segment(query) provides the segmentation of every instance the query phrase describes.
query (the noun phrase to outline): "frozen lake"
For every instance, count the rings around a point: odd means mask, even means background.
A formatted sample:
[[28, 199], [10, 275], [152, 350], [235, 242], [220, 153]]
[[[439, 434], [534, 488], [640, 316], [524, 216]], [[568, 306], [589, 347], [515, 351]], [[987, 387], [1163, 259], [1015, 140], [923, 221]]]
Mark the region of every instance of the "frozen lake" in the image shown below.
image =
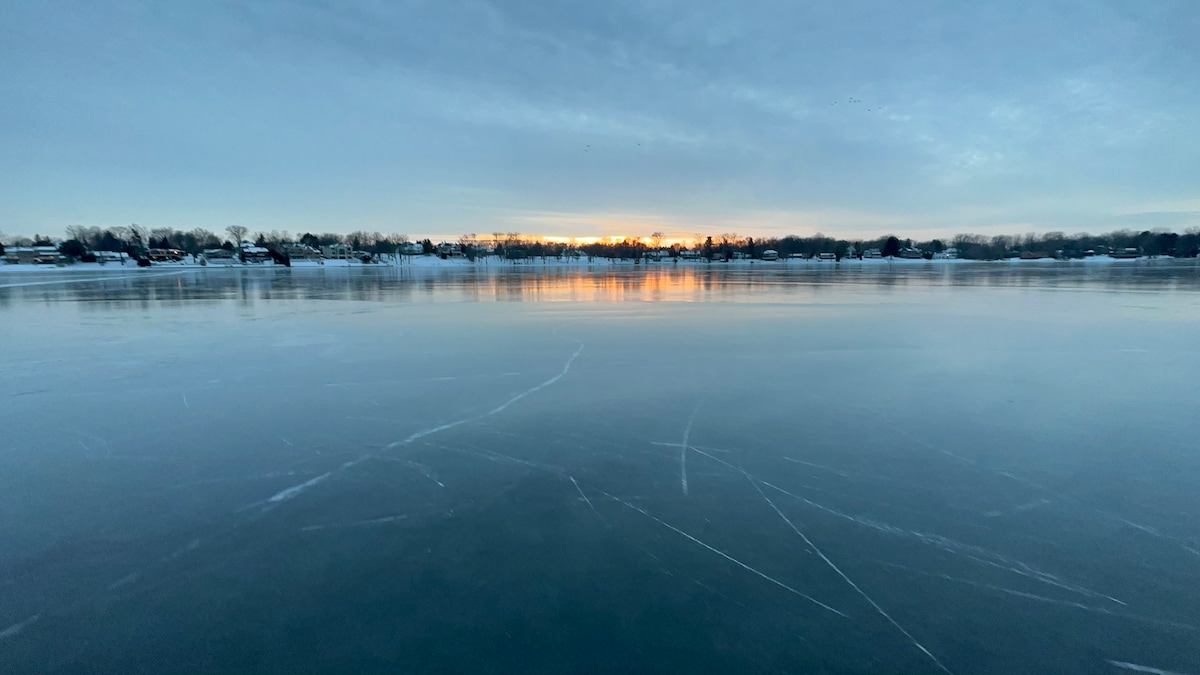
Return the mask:
[[0, 673], [321, 672], [563, 673], [568, 672], [1021, 673], [1200, 672], [1200, 267], [1188, 263], [946, 265], [557, 270], [145, 270], [101, 273], [0, 273]]

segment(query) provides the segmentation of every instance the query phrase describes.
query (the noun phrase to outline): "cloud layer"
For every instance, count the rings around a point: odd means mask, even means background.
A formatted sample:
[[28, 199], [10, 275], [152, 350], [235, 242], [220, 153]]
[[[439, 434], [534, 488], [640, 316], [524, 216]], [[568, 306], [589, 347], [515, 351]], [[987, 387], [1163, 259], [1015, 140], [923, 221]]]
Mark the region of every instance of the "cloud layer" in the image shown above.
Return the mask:
[[579, 2], [430, 0], [426, 2], [88, 3], [3, 3], [0, 11], [0, 210], [0, 230], [59, 233], [68, 224], [194, 227], [345, 231], [360, 229], [435, 235], [516, 231], [554, 235], [726, 231], [760, 235], [822, 231], [839, 234], [1063, 231], [1200, 226], [1200, 79], [1200, 13], [1192, 2], [910, 2]]

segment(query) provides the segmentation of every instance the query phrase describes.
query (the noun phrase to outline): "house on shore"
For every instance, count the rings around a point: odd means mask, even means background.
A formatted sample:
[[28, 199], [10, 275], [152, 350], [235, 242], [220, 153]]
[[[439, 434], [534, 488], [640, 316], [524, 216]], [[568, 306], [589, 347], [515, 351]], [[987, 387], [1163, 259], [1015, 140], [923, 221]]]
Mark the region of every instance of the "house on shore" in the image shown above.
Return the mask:
[[93, 254], [99, 264], [104, 265], [108, 263], [118, 263], [123, 265], [132, 258], [126, 252], [120, 251], [94, 251]]
[[300, 243], [287, 243], [281, 245], [280, 250], [282, 254], [293, 260], [317, 260], [322, 257], [321, 252], [314, 248], [306, 244]]
[[438, 256], [444, 258], [453, 258], [464, 257], [464, 253], [461, 246], [459, 244], [444, 242], [442, 242], [436, 245], [435, 250]]
[[322, 246], [321, 254], [325, 259], [342, 260], [349, 260], [354, 258], [354, 252], [352, 247], [348, 244], [332, 244]]
[[175, 249], [150, 248], [147, 255], [151, 262], [182, 262], [186, 254], [181, 250]]
[[256, 246], [248, 242], [242, 242], [241, 247], [241, 254], [243, 262], [248, 263], [263, 263], [272, 260], [270, 252], [267, 248]]
[[222, 264], [226, 265], [233, 264], [234, 260], [234, 251], [221, 248], [215, 249], [205, 249], [202, 255], [202, 262], [205, 264]]
[[7, 264], [57, 264], [63, 257], [54, 246], [10, 246], [5, 249], [4, 257]]

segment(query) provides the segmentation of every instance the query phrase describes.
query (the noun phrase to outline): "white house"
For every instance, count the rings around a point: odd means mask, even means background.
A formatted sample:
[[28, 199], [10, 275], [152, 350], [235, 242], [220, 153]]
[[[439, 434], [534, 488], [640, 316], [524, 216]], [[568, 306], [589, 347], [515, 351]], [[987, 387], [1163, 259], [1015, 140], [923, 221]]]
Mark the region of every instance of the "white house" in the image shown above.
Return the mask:
[[354, 258], [352, 246], [346, 244], [322, 245], [322, 256], [327, 259], [344, 259], [346, 260]]

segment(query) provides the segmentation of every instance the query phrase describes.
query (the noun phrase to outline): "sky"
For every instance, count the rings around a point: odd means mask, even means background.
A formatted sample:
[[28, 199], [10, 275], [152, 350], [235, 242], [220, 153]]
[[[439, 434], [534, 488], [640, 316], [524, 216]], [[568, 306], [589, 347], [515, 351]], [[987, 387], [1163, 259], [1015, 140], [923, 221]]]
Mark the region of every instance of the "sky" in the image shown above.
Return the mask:
[[157, 227], [342, 232], [361, 230], [445, 238], [506, 232], [566, 237], [665, 234], [681, 238], [730, 232], [746, 235], [923, 236], [1200, 228], [1200, 2], [1100, 0], [913, 1], [663, 0], [585, 2], [550, 0], [147, 2], [6, 0], [0, 4], [0, 231], [12, 235], [61, 234], [68, 225]]

